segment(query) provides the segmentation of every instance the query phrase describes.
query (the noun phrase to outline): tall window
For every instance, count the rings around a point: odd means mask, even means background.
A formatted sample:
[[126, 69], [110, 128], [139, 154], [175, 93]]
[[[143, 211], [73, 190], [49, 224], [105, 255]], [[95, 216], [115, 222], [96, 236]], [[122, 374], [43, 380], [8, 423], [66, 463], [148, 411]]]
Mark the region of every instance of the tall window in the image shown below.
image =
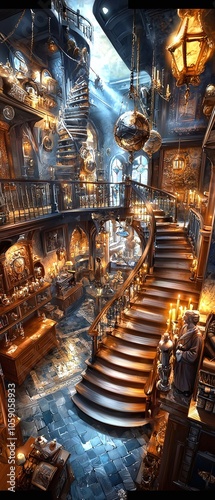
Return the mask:
[[132, 164], [129, 164], [124, 155], [116, 155], [112, 160], [110, 166], [110, 182], [114, 183], [123, 181], [127, 175], [134, 180], [143, 184], [148, 184], [148, 158], [144, 154], [140, 154], [134, 158]]

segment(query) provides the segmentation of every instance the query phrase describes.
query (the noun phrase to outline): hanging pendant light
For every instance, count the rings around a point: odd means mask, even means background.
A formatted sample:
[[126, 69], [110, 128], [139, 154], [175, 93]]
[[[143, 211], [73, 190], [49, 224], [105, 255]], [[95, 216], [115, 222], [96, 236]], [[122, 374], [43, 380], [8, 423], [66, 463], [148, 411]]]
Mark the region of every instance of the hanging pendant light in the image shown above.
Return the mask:
[[172, 166], [175, 171], [183, 170], [185, 166], [185, 158], [184, 154], [181, 153], [180, 146], [180, 137], [179, 139], [178, 150], [176, 154], [173, 159]]
[[153, 126], [153, 125], [157, 126], [154, 122], [154, 110], [155, 92], [156, 88], [155, 83], [153, 76], [155, 73], [155, 55], [153, 52], [152, 71], [152, 75], [151, 102], [151, 106], [150, 127], [150, 134], [148, 139], [144, 145], [143, 150], [151, 159], [153, 153], [157, 152], [160, 148], [162, 144], [162, 138], [160, 134]]
[[206, 63], [212, 54], [214, 48], [214, 44], [204, 31], [202, 25], [202, 11], [205, 9], [178, 9], [177, 12], [181, 20], [178, 30], [172, 43], [167, 48], [171, 55], [172, 59], [172, 71], [173, 75], [176, 79], [176, 85], [179, 86], [186, 85], [187, 87], [185, 94], [186, 101], [189, 97], [189, 85], [198, 86], [200, 82], [200, 74], [204, 71]]
[[[132, 50], [131, 65], [130, 82], [129, 99], [132, 99], [134, 103], [134, 110], [126, 112], [119, 117], [114, 128], [114, 137], [116, 142], [121, 148], [130, 153], [130, 157], [129, 161], [133, 162], [133, 153], [142, 149], [149, 136], [149, 124], [145, 115], [138, 111], [138, 105], [139, 97], [138, 93], [139, 73], [139, 54], [140, 46], [139, 39], [136, 34], [135, 19], [135, 10], [134, 12], [133, 20], [132, 43]], [[134, 80], [134, 75], [135, 67], [136, 65], [137, 77], [137, 84], [135, 89]]]
[[48, 50], [49, 52], [53, 54], [57, 52], [59, 50], [58, 47], [55, 42], [51, 36], [51, 32], [50, 27], [51, 18], [49, 16], [49, 36], [47, 44]]

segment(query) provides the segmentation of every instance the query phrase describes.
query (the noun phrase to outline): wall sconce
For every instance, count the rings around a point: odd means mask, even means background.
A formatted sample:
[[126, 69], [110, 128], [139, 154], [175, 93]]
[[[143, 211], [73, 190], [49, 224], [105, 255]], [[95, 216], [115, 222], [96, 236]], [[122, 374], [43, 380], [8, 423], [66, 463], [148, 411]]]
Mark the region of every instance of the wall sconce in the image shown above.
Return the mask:
[[164, 69], [162, 69], [161, 74], [161, 80], [160, 78], [160, 74], [159, 70], [155, 67], [153, 67], [152, 74], [153, 89], [161, 96], [164, 100], [169, 101], [171, 97], [171, 94], [169, 84], [167, 83], [165, 91], [164, 90], [164, 86], [163, 82], [164, 78]]
[[186, 85], [185, 99], [186, 103], [188, 102], [190, 90], [189, 89], [189, 85], [198, 86], [200, 82], [200, 74], [204, 71], [206, 63], [212, 54], [214, 47], [212, 40], [209, 38], [203, 30], [201, 16], [201, 11], [205, 9], [178, 9], [177, 12], [181, 20], [177, 33], [174, 37], [173, 41], [167, 48], [171, 55], [172, 59], [172, 71], [173, 75], [176, 79], [176, 85], [179, 86]]

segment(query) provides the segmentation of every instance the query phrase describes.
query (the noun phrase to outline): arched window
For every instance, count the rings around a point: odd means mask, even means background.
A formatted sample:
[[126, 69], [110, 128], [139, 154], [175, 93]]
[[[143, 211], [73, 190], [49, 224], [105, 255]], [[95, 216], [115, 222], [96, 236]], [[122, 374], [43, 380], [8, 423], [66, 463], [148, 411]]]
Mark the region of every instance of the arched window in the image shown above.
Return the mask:
[[148, 184], [148, 160], [147, 156], [143, 154], [136, 155], [132, 163], [133, 164], [129, 164], [124, 155], [116, 155], [112, 160], [110, 166], [110, 182], [114, 183], [123, 181], [127, 175], [134, 180], [143, 184]]
[[135, 158], [132, 165], [132, 180], [134, 180], [141, 183], [142, 184], [148, 184], [148, 160], [146, 156], [142, 154], [141, 154]]
[[13, 62], [15, 71], [16, 71], [18, 77], [20, 73], [26, 76], [27, 76], [28, 71], [28, 67], [22, 52], [18, 51], [15, 51]]

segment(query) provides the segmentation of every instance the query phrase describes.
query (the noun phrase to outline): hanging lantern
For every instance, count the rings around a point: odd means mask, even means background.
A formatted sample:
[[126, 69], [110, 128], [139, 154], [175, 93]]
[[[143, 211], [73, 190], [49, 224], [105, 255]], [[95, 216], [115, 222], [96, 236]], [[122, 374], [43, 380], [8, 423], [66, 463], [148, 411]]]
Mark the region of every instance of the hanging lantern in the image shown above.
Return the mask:
[[209, 38], [202, 28], [201, 11], [205, 9], [178, 9], [177, 13], [181, 19], [178, 31], [174, 38], [173, 42], [166, 48], [170, 52], [172, 59], [172, 71], [173, 75], [176, 79], [176, 85], [178, 86], [187, 85], [188, 92], [189, 94], [189, 85], [198, 86], [200, 82], [200, 74], [204, 71], [206, 63], [212, 54], [214, 48], [214, 44], [211, 38]]
[[149, 157], [151, 157], [153, 153], [157, 152], [160, 148], [162, 143], [162, 138], [158, 131], [152, 129], [150, 133], [149, 139], [146, 142], [143, 148], [143, 151], [147, 153]]
[[136, 67], [137, 73], [137, 83], [139, 78], [139, 62], [140, 44], [140, 40], [136, 33], [136, 28], [135, 9], [134, 12], [133, 19], [132, 42], [132, 50], [130, 80], [129, 100], [133, 100], [135, 110], [126, 112], [119, 117], [114, 128], [114, 137], [116, 142], [121, 148], [130, 153], [129, 159], [129, 163], [132, 163], [133, 159], [133, 153], [142, 149], [146, 141], [148, 140], [150, 131], [149, 123], [146, 117], [142, 113], [138, 111], [138, 100], [139, 102], [138, 88], [135, 88], [134, 81], [134, 72]]
[[52, 38], [49, 38], [48, 43], [48, 48], [49, 52], [53, 53], [53, 54], [57, 52], [59, 50], [58, 47], [55, 42]]
[[144, 115], [137, 111], [128, 111], [121, 115], [118, 119], [115, 125], [114, 130], [114, 137], [117, 144], [123, 149], [129, 152], [133, 152], [138, 151], [143, 148], [143, 146], [148, 139], [150, 134], [148, 121]]

